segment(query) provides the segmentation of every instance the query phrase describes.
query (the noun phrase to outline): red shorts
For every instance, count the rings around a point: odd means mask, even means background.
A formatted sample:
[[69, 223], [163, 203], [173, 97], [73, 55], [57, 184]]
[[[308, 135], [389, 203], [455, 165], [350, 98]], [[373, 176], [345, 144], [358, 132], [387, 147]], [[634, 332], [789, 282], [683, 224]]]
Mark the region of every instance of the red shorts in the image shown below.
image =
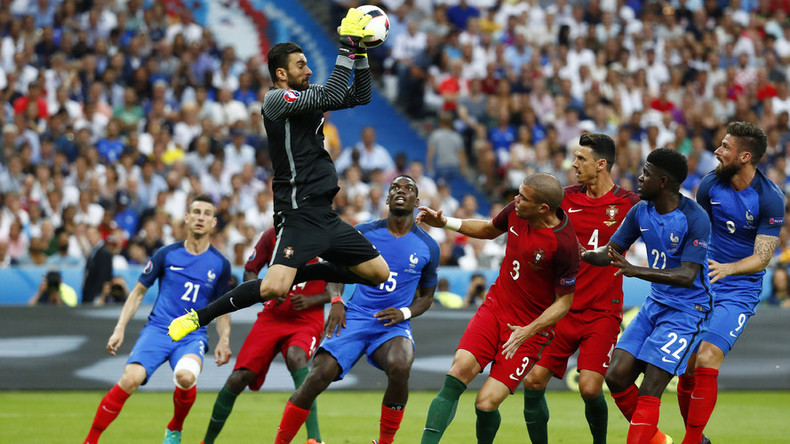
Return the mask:
[[262, 386], [271, 363], [278, 352], [285, 357], [288, 349], [293, 346], [301, 348], [309, 359], [319, 344], [323, 328], [323, 317], [319, 319], [301, 318], [280, 318], [269, 315], [266, 311], [262, 311], [246, 338], [237, 358], [234, 370], [244, 368], [257, 373], [256, 381], [249, 385], [250, 389], [257, 390]]
[[508, 340], [512, 332], [505, 323], [500, 321], [500, 317], [484, 303], [470, 321], [457, 347], [472, 353], [483, 370], [491, 362], [490, 377], [506, 385], [512, 394], [529, 370], [537, 361], [544, 346], [550, 342], [550, 338], [543, 333], [535, 335], [525, 341], [518, 349], [512, 358], [506, 359], [502, 352], [502, 347]]
[[584, 311], [570, 311], [554, 326], [555, 336], [550, 345], [543, 350], [538, 365], [550, 370], [556, 377], [562, 379], [567, 369], [568, 360], [578, 349], [577, 371], [584, 369], [594, 371], [604, 375], [609, 366], [612, 355], [620, 330], [621, 314], [616, 312], [588, 310]]

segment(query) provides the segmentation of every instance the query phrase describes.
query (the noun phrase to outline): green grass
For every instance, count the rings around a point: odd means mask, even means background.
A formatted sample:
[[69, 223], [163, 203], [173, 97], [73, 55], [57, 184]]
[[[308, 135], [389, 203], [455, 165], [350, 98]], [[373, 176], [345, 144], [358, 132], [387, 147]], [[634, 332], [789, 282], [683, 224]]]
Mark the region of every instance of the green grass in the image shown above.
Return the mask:
[[[103, 392], [0, 392], [0, 443], [77, 443], [84, 439]], [[717, 407], [706, 431], [714, 443], [771, 443], [788, 442], [790, 434], [790, 392], [724, 392], [719, 395]], [[319, 416], [323, 437], [329, 444], [366, 443], [377, 436], [382, 392], [330, 391], [319, 396]], [[165, 427], [172, 414], [172, 395], [168, 393], [153, 393], [142, 392], [134, 395], [128, 400], [120, 416], [103, 435], [102, 443], [153, 443], [161, 441]], [[245, 392], [238, 399], [219, 441], [229, 443], [272, 442], [288, 393], [254, 393]], [[551, 411], [549, 433], [551, 443], [580, 443], [591, 442], [583, 412], [583, 404], [578, 395], [572, 392], [549, 392], [548, 399]], [[413, 392], [411, 396], [397, 441], [401, 443], [419, 443], [428, 407], [435, 392]], [[522, 415], [523, 398], [520, 393], [505, 401], [501, 408], [502, 423], [496, 443], [524, 443], [528, 441]], [[474, 443], [475, 418], [473, 405], [475, 393], [469, 392], [462, 396], [456, 417], [445, 434], [444, 443]], [[183, 443], [198, 443], [202, 438], [215, 398], [215, 392], [199, 392], [197, 401], [185, 423]], [[680, 444], [683, 434], [683, 428], [674, 393], [666, 393], [663, 398], [660, 427]], [[627, 425], [609, 396], [609, 443], [624, 443], [627, 432]], [[305, 436], [303, 430], [294, 442], [303, 444]]]

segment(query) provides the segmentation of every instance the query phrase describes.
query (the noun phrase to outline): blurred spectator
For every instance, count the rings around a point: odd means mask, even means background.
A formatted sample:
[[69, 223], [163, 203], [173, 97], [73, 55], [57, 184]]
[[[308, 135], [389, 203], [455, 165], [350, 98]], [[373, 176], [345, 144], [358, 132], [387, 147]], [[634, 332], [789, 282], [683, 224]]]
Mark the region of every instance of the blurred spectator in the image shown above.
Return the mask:
[[479, 307], [485, 299], [487, 292], [487, 282], [485, 276], [480, 273], [475, 273], [471, 275], [470, 281], [464, 301], [464, 306]]
[[16, 260], [16, 265], [23, 266], [39, 266], [47, 264], [47, 255], [45, 254], [46, 244], [44, 240], [40, 237], [31, 238], [26, 252]]
[[440, 305], [447, 308], [462, 308], [464, 305], [464, 298], [457, 294], [451, 292], [449, 282], [446, 278], [440, 278], [438, 282], [437, 289], [435, 296], [435, 301]]
[[426, 170], [437, 180], [443, 180], [449, 184], [457, 177], [466, 175], [467, 159], [462, 137], [453, 129], [453, 115], [449, 112], [444, 112], [439, 115], [439, 126], [428, 136], [426, 159]]
[[82, 266], [82, 258], [70, 254], [69, 250], [70, 242], [70, 236], [68, 232], [63, 229], [59, 229], [56, 233], [54, 239], [55, 249], [56, 247], [55, 253], [49, 256], [46, 261], [47, 265], [60, 269], [64, 268]]
[[122, 304], [124, 303], [129, 292], [126, 282], [122, 277], [116, 276], [109, 281], [105, 282], [102, 288], [102, 291], [98, 298], [94, 301], [94, 305], [99, 306], [103, 306], [109, 304]]
[[76, 306], [78, 301], [76, 291], [71, 287], [62, 282], [62, 277], [60, 272], [56, 270], [51, 270], [44, 275], [37, 292], [28, 302], [28, 305], [66, 305], [70, 307]]
[[376, 130], [371, 126], [367, 126], [362, 129], [361, 136], [361, 141], [356, 144], [352, 147], [346, 148], [340, 155], [335, 163], [336, 168], [341, 174], [354, 162], [353, 156], [358, 155], [358, 164], [361, 169], [363, 177], [366, 178], [376, 169], [381, 170], [386, 176], [394, 169], [395, 165], [393, 160], [388, 150], [376, 142]]
[[82, 290], [82, 304], [93, 304], [98, 302], [103, 289], [106, 282], [110, 282], [113, 277], [113, 254], [109, 245], [119, 241], [113, 237], [108, 237], [106, 242], [102, 239], [98, 228], [90, 226], [87, 230], [87, 236], [91, 249], [86, 259]]

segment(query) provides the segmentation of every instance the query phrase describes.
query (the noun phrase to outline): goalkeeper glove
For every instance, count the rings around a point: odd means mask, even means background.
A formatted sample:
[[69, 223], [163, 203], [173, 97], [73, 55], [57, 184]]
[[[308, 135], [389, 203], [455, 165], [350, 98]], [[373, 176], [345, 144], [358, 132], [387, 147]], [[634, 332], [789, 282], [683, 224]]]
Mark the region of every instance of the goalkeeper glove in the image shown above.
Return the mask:
[[354, 8], [350, 8], [345, 18], [341, 21], [341, 25], [338, 29], [340, 47], [339, 54], [354, 58], [355, 55], [365, 56], [365, 49], [361, 44], [362, 39], [375, 33], [371, 30], [363, 29], [372, 18], [372, 17]]

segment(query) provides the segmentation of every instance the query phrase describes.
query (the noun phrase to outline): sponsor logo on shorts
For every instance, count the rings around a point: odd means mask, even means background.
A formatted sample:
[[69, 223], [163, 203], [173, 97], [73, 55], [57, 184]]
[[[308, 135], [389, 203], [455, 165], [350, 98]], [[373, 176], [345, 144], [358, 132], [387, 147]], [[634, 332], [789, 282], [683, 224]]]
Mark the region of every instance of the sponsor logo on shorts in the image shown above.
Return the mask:
[[301, 94], [297, 91], [293, 90], [287, 90], [284, 95], [284, 100], [289, 103], [292, 103], [297, 100], [300, 95]]
[[665, 356], [663, 358], [662, 356], [662, 361], [668, 363], [677, 363], [677, 361], [669, 359]]

